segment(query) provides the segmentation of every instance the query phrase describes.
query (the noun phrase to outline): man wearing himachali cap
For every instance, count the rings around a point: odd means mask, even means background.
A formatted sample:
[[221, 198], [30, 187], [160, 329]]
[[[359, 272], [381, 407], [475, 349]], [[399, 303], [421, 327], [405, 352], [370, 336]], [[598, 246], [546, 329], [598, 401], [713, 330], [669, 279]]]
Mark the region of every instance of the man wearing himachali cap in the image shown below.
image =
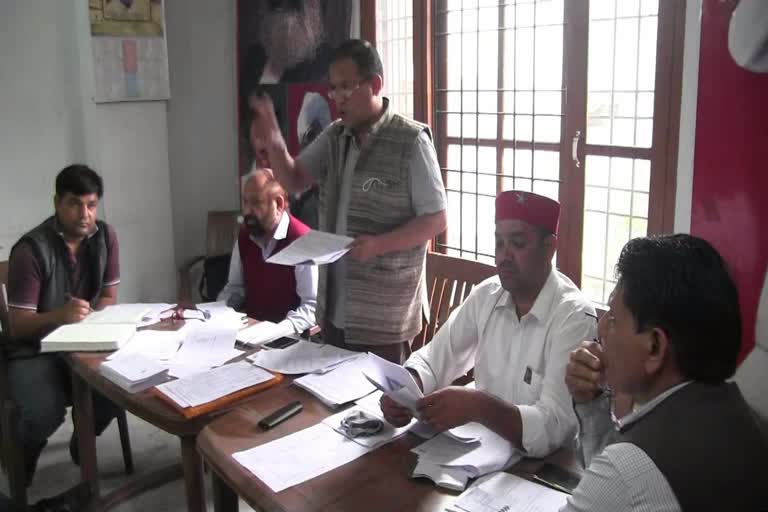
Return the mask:
[[[479, 422], [502, 436], [531, 457], [545, 456], [574, 438], [576, 422], [569, 393], [564, 382], [564, 372], [570, 353], [583, 339], [595, 339], [597, 328], [595, 311], [589, 301], [568, 278], [551, 266], [556, 247], [559, 205], [556, 201], [530, 192], [507, 191], [499, 194], [496, 200], [495, 256], [498, 274], [475, 287], [462, 305], [454, 311], [429, 344], [410, 356], [405, 365], [414, 375], [426, 396], [417, 404], [421, 419], [440, 431], [470, 422]], [[380, 402], [386, 420], [397, 426], [407, 424], [411, 417], [408, 411], [385, 396]], [[474, 368], [475, 389], [453, 386], [451, 382]]]

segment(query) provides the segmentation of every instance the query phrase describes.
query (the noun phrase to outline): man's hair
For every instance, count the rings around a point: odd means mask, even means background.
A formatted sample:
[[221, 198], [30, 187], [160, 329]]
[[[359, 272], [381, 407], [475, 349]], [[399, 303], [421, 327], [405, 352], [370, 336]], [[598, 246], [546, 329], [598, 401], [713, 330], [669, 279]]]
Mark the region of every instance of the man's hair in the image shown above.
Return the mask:
[[741, 340], [741, 320], [737, 289], [720, 254], [705, 240], [686, 234], [633, 238], [623, 249], [616, 267], [616, 274], [623, 293], [623, 302], [634, 317], [636, 333], [657, 327], [666, 332], [678, 369], [686, 379], [709, 382], [719, 382], [732, 376], [736, 369]]
[[80, 196], [92, 194], [96, 193], [99, 199], [103, 196], [103, 183], [102, 179], [97, 173], [87, 166], [83, 164], [75, 164], [64, 168], [56, 177], [55, 186], [56, 195], [61, 198], [68, 192], [76, 196]]
[[269, 200], [275, 199], [276, 197], [281, 196], [287, 201], [287, 194], [285, 190], [275, 177], [271, 169], [259, 167], [255, 164], [250, 171], [241, 177], [241, 193], [244, 193], [246, 185], [253, 179], [261, 175], [266, 176], [262, 188], [264, 189], [266, 198]]
[[348, 39], [342, 43], [333, 51], [330, 61], [332, 64], [339, 60], [347, 58], [353, 60], [356, 64], [360, 75], [366, 80], [370, 80], [375, 75], [379, 75], [383, 77], [383, 66], [379, 55], [375, 47], [367, 41], [360, 39]]

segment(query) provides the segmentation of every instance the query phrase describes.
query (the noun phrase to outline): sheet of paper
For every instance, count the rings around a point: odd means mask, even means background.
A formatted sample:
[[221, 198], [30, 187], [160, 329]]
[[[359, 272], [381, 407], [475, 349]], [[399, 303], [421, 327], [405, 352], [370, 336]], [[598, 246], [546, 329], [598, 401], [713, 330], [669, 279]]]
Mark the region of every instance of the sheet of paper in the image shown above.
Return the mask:
[[336, 367], [332, 370], [323, 374], [314, 373], [308, 374], [295, 380], [294, 384], [307, 390], [328, 406], [333, 407], [356, 400], [371, 393], [376, 389], [364, 376], [362, 372], [368, 367], [368, 354], [363, 354]]
[[293, 334], [293, 329], [291, 325], [282, 325], [267, 321], [260, 321], [260, 322], [240, 330], [237, 334], [237, 341], [245, 344], [249, 346], [257, 346], [274, 340], [286, 336]]
[[232, 351], [234, 347], [237, 329], [229, 326], [214, 323], [202, 322], [187, 333], [181, 347], [172, 362], [177, 365], [198, 366], [218, 366], [232, 358]]
[[457, 491], [464, 490], [471, 476], [465, 469], [459, 467], [441, 466], [419, 458], [411, 474], [412, 477], [423, 477], [428, 478], [434, 482], [438, 486]]
[[117, 304], [108, 306], [101, 310], [92, 312], [83, 319], [81, 323], [92, 324], [90, 323], [109, 324], [130, 324], [137, 325], [151, 309], [144, 304]]
[[148, 310], [144, 315], [136, 327], [144, 327], [158, 323], [161, 319], [161, 314], [168, 309], [173, 307], [173, 304], [165, 303], [147, 303], [142, 305], [148, 308]]
[[277, 264], [293, 266], [303, 264], [326, 264], [337, 260], [347, 252], [349, 244], [354, 240], [349, 237], [313, 230], [305, 234], [277, 253], [268, 258], [266, 262]]
[[311, 373], [346, 360], [357, 357], [360, 353], [342, 349], [329, 345], [313, 343], [306, 340], [302, 340], [284, 349], [266, 350], [260, 350], [248, 358], [257, 365], [272, 371], [287, 374]]
[[184, 335], [179, 331], [142, 330], [136, 332], [121, 349], [113, 353], [107, 357], [108, 361], [134, 354], [139, 354], [151, 360], [160, 361], [170, 360], [174, 357], [180, 346]]
[[212, 369], [212, 367], [206, 365], [202, 366], [196, 365], [174, 364], [170, 362], [166, 362], [164, 365], [168, 370], [168, 375], [175, 378], [180, 379], [206, 372]]
[[136, 383], [149, 378], [155, 375], [165, 372], [164, 368], [156, 362], [138, 353], [133, 353], [114, 360], [103, 362], [100, 366], [102, 370], [106, 369], [114, 375], [118, 375], [126, 382]]
[[364, 374], [372, 384], [399, 404], [409, 409], [414, 416], [417, 416], [416, 404], [419, 399], [423, 397], [423, 394], [410, 372], [400, 365], [388, 361], [374, 354], [369, 353], [370, 359], [369, 369], [365, 370]]
[[278, 492], [316, 477], [343, 465], [369, 452], [370, 449], [351, 441], [323, 423], [319, 423], [313, 426], [263, 445], [233, 454], [234, 459], [261, 480], [275, 492]]
[[[206, 372], [162, 384], [157, 388], [164, 392], [170, 390], [169, 396], [181, 406], [195, 406], [207, 403], [245, 388], [271, 380], [274, 375], [245, 361], [241, 361], [210, 370]], [[181, 401], [176, 399], [180, 397]]]
[[453, 504], [449, 505], [448, 510], [453, 510], [459, 512], [498, 512], [502, 511], [539, 512], [555, 511], [566, 505], [567, 495], [562, 493], [511, 474], [500, 472], [481, 479], [459, 496]]
[[[371, 449], [375, 449], [397, 439], [408, 432], [410, 425], [398, 428], [396, 428], [385, 421], [381, 412], [376, 414], [366, 408], [356, 405], [343, 411], [328, 417], [323, 420], [324, 423], [335, 430], [340, 434], [348, 437], [356, 443]], [[371, 417], [375, 417], [383, 422], [381, 431], [374, 435], [367, 436], [349, 437], [341, 426], [341, 422], [347, 415], [357, 413], [362, 412]]]

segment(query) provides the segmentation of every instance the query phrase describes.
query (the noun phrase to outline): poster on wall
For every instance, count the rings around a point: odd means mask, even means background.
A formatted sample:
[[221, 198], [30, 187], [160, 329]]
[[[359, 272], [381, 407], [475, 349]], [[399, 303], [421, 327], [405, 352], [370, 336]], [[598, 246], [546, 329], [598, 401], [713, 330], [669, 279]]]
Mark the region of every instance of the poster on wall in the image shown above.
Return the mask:
[[340, 43], [349, 38], [352, 13], [352, 0], [238, 0], [237, 27], [239, 170], [244, 175], [251, 167], [255, 158], [248, 138], [251, 115], [247, 100], [253, 95], [264, 91], [272, 97], [277, 117], [290, 152], [294, 155], [336, 117], [335, 106], [329, 99], [327, 93], [327, 76], [331, 53]]
[[170, 90], [164, 18], [164, 6], [162, 0], [88, 0], [90, 21], [94, 79], [94, 101], [98, 103], [105, 102], [164, 100], [170, 99]]

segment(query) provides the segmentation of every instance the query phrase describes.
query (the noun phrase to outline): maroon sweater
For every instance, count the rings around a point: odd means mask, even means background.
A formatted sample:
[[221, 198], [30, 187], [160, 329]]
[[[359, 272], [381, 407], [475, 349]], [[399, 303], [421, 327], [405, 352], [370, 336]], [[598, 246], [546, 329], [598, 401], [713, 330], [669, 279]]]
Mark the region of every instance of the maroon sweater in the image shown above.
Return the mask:
[[[296, 309], [301, 302], [296, 290], [295, 267], [273, 264], [265, 262], [261, 249], [250, 237], [245, 226], [241, 226], [238, 241], [246, 293], [245, 311], [250, 318], [275, 322], [283, 321], [289, 311]], [[277, 241], [273, 254], [278, 252], [295, 240], [308, 232], [310, 228], [289, 214], [289, 225], [285, 239]]]

